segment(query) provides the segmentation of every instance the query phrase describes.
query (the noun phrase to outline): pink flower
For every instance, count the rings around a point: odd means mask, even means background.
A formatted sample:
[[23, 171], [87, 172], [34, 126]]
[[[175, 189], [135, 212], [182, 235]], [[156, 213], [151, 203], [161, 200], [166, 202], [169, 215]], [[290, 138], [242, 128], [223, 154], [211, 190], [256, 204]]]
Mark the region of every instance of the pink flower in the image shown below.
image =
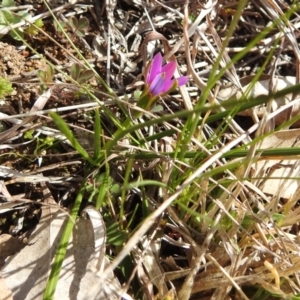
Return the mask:
[[147, 72], [146, 81], [147, 88], [152, 96], [157, 96], [161, 94], [166, 93], [170, 91], [175, 87], [184, 85], [188, 80], [188, 76], [182, 76], [178, 78], [172, 79], [174, 75], [176, 68], [176, 62], [172, 61], [162, 66], [163, 60], [161, 53], [157, 53], [154, 57]]

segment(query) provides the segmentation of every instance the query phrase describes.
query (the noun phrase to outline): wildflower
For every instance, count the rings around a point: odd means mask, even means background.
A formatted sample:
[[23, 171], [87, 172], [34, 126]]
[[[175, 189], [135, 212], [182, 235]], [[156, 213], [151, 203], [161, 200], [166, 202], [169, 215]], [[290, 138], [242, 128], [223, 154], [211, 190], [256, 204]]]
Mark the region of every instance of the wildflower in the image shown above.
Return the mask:
[[176, 62], [172, 61], [162, 66], [163, 60], [161, 53], [157, 53], [154, 57], [148, 68], [146, 79], [146, 90], [150, 93], [152, 97], [159, 96], [160, 94], [164, 94], [169, 92], [175, 88], [175, 87], [184, 85], [188, 80], [188, 76], [182, 76], [178, 78], [172, 79], [174, 75], [176, 68]]
[[[141, 94], [136, 105], [146, 111], [150, 111], [152, 106], [158, 99], [160, 95], [166, 94], [170, 92], [176, 88], [176, 87], [184, 85], [188, 80], [188, 76], [182, 76], [178, 78], [173, 78], [176, 68], [176, 62], [172, 61], [162, 66], [163, 59], [160, 53], [157, 53], [154, 57], [152, 62], [147, 66], [146, 77], [146, 83], [144, 91]], [[134, 111], [133, 116], [137, 118], [142, 115], [141, 111]]]

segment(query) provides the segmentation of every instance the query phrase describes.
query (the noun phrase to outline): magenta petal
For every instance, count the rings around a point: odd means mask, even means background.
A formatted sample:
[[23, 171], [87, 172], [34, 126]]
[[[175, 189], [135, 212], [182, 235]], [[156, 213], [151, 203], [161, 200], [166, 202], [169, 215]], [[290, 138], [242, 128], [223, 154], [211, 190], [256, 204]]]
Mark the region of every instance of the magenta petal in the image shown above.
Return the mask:
[[176, 81], [176, 86], [179, 86], [177, 87], [184, 85], [188, 80], [188, 76], [181, 76], [181, 77], [166, 81], [161, 92], [161, 93], [165, 93], [169, 91], [172, 87], [174, 84], [175, 79]]
[[161, 73], [157, 75], [152, 82], [149, 89], [152, 94], [153, 95], [155, 96], [160, 94], [164, 88], [165, 84], [165, 73]]
[[161, 72], [165, 72], [166, 74], [166, 80], [170, 80], [173, 76], [175, 72], [176, 68], [176, 66], [177, 66], [175, 61], [172, 61], [168, 63], [162, 67]]
[[173, 85], [174, 84], [174, 80], [169, 80], [165, 82], [163, 87], [161, 91], [161, 93], [165, 93], [168, 92]]
[[182, 76], [178, 78], [176, 78], [176, 79], [178, 83], [178, 86], [181, 86], [186, 84], [188, 80], [188, 76]]
[[159, 51], [154, 57], [151, 64], [150, 70], [147, 77], [146, 83], [152, 83], [152, 82], [159, 73], [161, 73], [161, 68], [163, 60], [161, 53]]

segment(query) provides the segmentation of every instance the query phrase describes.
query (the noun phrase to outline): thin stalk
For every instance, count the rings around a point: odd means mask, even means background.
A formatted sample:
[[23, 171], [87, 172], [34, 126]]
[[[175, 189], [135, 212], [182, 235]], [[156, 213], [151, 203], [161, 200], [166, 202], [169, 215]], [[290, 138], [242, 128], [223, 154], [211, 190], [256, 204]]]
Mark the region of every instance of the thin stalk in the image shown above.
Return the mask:
[[71, 212], [64, 229], [56, 255], [52, 266], [51, 271], [46, 287], [43, 297], [44, 300], [51, 300], [53, 299], [62, 266], [67, 251], [67, 247], [78, 215], [79, 210], [82, 200], [85, 189], [86, 182], [83, 182], [80, 190], [77, 196]]

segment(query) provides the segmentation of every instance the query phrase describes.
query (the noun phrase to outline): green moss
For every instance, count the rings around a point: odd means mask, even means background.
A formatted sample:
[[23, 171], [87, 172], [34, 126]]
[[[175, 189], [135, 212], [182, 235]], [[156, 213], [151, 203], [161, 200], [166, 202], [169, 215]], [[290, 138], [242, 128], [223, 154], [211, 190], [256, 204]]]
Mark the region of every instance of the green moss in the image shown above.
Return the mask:
[[11, 93], [12, 93], [13, 90], [11, 82], [7, 79], [4, 78], [0, 76], [0, 99], [3, 98]]

